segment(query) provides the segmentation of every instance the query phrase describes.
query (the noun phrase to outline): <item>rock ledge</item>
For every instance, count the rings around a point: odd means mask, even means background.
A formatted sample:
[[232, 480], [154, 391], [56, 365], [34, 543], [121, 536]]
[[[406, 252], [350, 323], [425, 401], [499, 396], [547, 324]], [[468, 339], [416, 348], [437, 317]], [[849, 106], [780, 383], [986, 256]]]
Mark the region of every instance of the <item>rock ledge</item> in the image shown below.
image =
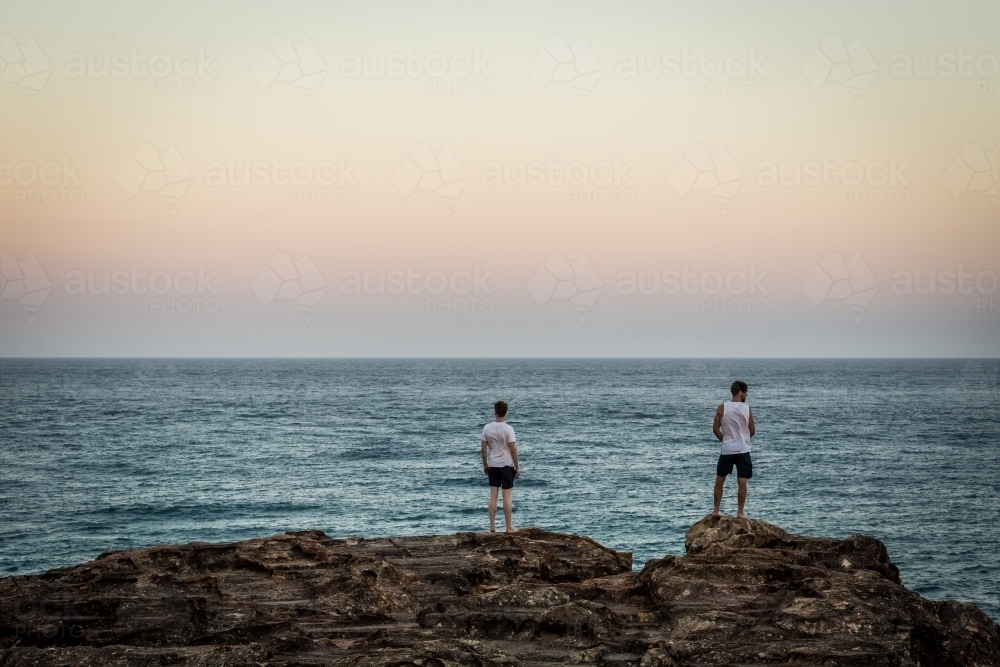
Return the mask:
[[650, 561], [640, 573], [631, 572], [631, 554], [612, 551], [586, 538], [527, 528], [515, 535], [462, 533], [451, 536], [333, 540], [320, 531], [296, 532], [230, 544], [198, 543], [107, 553], [92, 562], [39, 575], [0, 578], [0, 667], [75, 665], [169, 666], [324, 665], [379, 667], [443, 667], [578, 664], [662, 666], [701, 665], [825, 665], [897, 667], [1000, 667], [1000, 627], [972, 604], [928, 601], [904, 588], [882, 542], [858, 534], [843, 541], [795, 536], [760, 520], [704, 517], [686, 533], [686, 555]]

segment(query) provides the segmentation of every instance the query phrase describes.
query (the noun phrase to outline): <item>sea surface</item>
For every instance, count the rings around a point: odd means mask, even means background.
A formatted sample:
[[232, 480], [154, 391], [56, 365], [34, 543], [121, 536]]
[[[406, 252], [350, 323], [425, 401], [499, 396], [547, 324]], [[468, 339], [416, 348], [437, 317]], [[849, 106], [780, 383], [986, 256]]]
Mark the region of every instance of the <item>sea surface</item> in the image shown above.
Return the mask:
[[[515, 487], [515, 524], [587, 535], [614, 549], [633, 551], [637, 568], [649, 558], [682, 553], [686, 528], [710, 511], [718, 444], [710, 432], [713, 414], [733, 379], [746, 380], [757, 425], [747, 512], [795, 533], [841, 538], [860, 532], [884, 541], [907, 586], [929, 598], [971, 601], [1000, 621], [1000, 407], [995, 360], [15, 360], [0, 360], [0, 575], [34, 573], [86, 561], [105, 551], [196, 540], [222, 542], [316, 527], [335, 537], [407, 535], [485, 530], [488, 487], [479, 459], [479, 436], [497, 398], [508, 400], [525, 472]], [[735, 514], [735, 483], [728, 483], [722, 512]]]

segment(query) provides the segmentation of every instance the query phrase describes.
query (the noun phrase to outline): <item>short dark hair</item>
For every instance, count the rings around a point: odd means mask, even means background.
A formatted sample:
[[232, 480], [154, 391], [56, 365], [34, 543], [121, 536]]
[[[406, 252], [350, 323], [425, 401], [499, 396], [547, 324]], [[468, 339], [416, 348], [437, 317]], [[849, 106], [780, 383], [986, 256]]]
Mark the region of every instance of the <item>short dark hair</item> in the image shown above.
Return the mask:
[[748, 391], [748, 386], [745, 382], [741, 381], [734, 381], [731, 386], [731, 393], [734, 397], [739, 393]]
[[503, 401], [497, 401], [494, 405], [495, 414], [499, 417], [503, 417], [506, 415], [508, 408], [508, 404]]

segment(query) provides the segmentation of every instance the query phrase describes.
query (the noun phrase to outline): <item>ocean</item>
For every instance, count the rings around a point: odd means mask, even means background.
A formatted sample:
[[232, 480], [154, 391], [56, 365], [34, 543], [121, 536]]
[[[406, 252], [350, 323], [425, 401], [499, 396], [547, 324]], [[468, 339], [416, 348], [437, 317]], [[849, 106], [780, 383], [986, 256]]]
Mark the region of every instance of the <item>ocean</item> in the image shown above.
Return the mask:
[[[317, 527], [333, 537], [448, 533], [486, 529], [488, 488], [479, 457], [479, 435], [496, 399], [508, 400], [524, 469], [514, 491], [515, 524], [586, 535], [614, 549], [633, 551], [635, 566], [665, 554], [682, 554], [686, 529], [709, 511], [719, 444], [710, 432], [713, 414], [734, 379], [746, 380], [757, 425], [747, 513], [795, 533], [841, 538], [860, 532], [884, 541], [907, 586], [929, 598], [971, 601], [1000, 621], [1000, 407], [995, 360], [6, 360], [0, 360], [0, 575], [35, 573], [92, 559], [104, 551], [192, 541], [223, 542]], [[735, 515], [735, 479], [727, 487], [722, 512]]]

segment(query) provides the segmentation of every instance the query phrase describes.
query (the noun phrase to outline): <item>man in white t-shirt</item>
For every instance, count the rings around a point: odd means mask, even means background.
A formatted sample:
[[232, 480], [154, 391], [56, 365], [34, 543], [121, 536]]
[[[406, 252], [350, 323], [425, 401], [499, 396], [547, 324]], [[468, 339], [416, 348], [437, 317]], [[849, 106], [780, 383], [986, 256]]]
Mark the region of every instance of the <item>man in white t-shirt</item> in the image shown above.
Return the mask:
[[498, 494], [502, 489], [504, 514], [506, 523], [506, 532], [511, 533], [516, 532], [512, 522], [512, 491], [514, 479], [520, 476], [520, 470], [514, 429], [504, 421], [509, 406], [503, 401], [498, 401], [494, 404], [495, 421], [484, 425], [481, 440], [481, 453], [484, 474], [489, 478], [490, 491], [489, 510], [490, 532], [495, 532], [495, 521], [497, 506]]
[[735, 466], [737, 472], [738, 494], [738, 507], [737, 518], [743, 518], [747, 491], [747, 482], [752, 476], [751, 446], [750, 441], [755, 432], [755, 424], [753, 414], [746, 402], [748, 386], [744, 381], [734, 381], [731, 387], [732, 400], [722, 404], [717, 408], [713, 424], [713, 433], [722, 443], [721, 455], [717, 464], [717, 474], [714, 492], [714, 510], [711, 516], [719, 516], [725, 480]]

